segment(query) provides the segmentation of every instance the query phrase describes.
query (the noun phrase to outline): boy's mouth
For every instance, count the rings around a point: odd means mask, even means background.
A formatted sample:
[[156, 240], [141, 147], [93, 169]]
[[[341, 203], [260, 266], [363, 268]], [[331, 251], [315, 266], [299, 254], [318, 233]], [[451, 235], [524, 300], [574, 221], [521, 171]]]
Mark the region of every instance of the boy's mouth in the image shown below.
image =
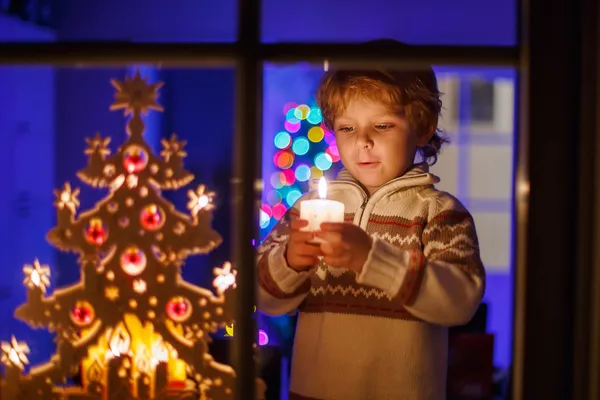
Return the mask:
[[379, 162], [374, 161], [372, 162], [358, 162], [358, 166], [363, 167], [371, 167], [375, 166], [379, 164]]

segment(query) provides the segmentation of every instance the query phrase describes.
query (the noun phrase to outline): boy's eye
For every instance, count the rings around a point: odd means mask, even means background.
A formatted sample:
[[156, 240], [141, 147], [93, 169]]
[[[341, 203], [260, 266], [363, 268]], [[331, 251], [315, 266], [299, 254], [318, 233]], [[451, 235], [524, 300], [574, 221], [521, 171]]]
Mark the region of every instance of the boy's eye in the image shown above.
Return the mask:
[[337, 131], [344, 132], [350, 132], [354, 131], [354, 127], [342, 127], [337, 129], [339, 130]]
[[394, 126], [391, 124], [379, 124], [374, 127], [379, 130], [388, 130], [393, 128]]

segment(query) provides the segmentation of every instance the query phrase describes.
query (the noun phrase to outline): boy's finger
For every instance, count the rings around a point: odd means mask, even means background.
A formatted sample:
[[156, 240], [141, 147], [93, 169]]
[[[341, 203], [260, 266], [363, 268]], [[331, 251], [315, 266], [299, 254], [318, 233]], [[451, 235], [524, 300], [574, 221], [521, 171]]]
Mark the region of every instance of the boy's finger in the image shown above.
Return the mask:
[[314, 238], [314, 233], [312, 232], [294, 231], [290, 236], [290, 240], [296, 242], [309, 242], [313, 240]]
[[296, 251], [298, 255], [303, 256], [309, 256], [314, 257], [323, 255], [321, 248], [318, 244], [302, 243], [298, 245]]
[[290, 228], [293, 230], [298, 230], [308, 225], [308, 221], [300, 219], [295, 219], [290, 221]]
[[346, 224], [344, 223], [339, 223], [325, 222], [320, 225], [321, 230], [325, 232], [340, 232], [344, 229]]

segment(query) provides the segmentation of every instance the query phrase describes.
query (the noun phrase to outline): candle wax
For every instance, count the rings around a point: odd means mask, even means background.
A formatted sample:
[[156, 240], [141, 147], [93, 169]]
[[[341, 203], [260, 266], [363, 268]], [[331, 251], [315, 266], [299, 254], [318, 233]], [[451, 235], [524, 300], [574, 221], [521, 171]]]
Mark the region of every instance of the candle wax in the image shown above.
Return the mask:
[[344, 223], [344, 204], [337, 201], [326, 199], [303, 200], [300, 205], [300, 219], [308, 221], [308, 225], [301, 230], [307, 231], [320, 231], [320, 224], [326, 222]]

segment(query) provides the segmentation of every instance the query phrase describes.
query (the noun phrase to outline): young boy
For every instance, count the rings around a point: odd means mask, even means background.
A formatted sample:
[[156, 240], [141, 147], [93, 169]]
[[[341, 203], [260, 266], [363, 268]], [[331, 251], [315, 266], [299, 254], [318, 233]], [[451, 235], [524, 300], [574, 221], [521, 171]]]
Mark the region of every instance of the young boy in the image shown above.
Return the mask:
[[[484, 291], [485, 276], [472, 217], [456, 198], [433, 187], [440, 180], [428, 172], [428, 162], [414, 164], [415, 156], [434, 163], [443, 141], [436, 128], [441, 104], [436, 78], [432, 69], [421, 71], [336, 71], [326, 73], [317, 90], [317, 98], [327, 128], [334, 132], [344, 168], [336, 181], [329, 181], [328, 197], [345, 203], [345, 223], [326, 223], [317, 234], [301, 231], [307, 222], [299, 220], [299, 202], [317, 196], [312, 192], [303, 197], [277, 225], [259, 249], [259, 310], [271, 316], [299, 311], [293, 356], [290, 399], [357, 400], [445, 400], [447, 360], [447, 326], [466, 324], [477, 309]], [[321, 245], [313, 244], [315, 235], [325, 240]]]

